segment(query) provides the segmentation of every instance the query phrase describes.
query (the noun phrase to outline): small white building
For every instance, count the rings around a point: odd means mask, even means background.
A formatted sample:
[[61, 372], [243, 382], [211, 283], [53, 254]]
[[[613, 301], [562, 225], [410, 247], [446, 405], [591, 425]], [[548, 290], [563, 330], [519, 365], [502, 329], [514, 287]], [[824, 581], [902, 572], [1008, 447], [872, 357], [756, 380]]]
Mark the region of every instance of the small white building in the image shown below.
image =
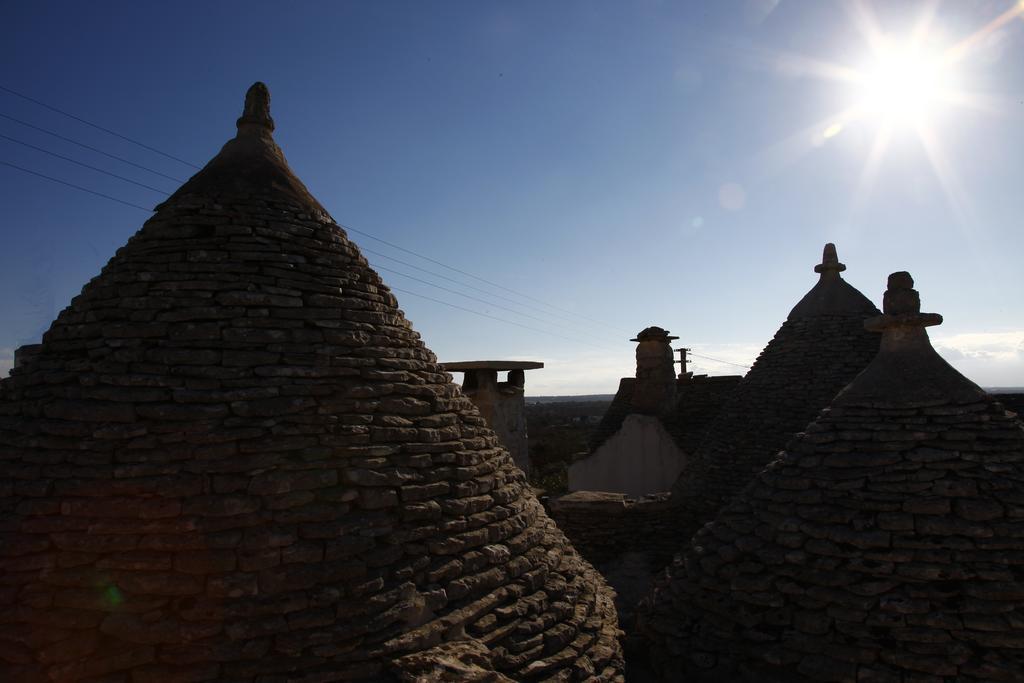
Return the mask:
[[737, 376], [695, 376], [686, 370], [686, 349], [680, 349], [681, 372], [676, 376], [671, 341], [678, 339], [659, 327], [648, 327], [632, 340], [637, 342], [637, 374], [635, 378], [623, 378], [613, 401], [592, 438], [589, 453], [571, 464], [568, 471], [568, 487], [570, 491], [600, 491], [621, 493], [634, 497], [670, 490], [718, 410], [741, 378]]

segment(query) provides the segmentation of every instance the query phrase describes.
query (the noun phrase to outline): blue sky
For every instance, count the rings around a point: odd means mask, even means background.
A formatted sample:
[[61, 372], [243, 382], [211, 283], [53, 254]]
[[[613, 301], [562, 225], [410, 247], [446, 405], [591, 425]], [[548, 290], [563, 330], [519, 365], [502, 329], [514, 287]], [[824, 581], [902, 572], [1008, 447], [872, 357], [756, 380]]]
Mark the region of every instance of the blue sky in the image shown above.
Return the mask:
[[[849, 281], [879, 304], [888, 272], [910, 270], [927, 309], [947, 318], [932, 334], [940, 351], [968, 376], [986, 386], [1024, 385], [1024, 308], [1022, 154], [1024, 143], [1024, 6], [1008, 1], [869, 3], [783, 0], [724, 0], [717, 2], [422, 2], [8, 3], [0, 36], [0, 85], [202, 166], [232, 134], [246, 88], [257, 79], [269, 84], [277, 138], [297, 174], [339, 222], [482, 278], [485, 283], [352, 232], [389, 284], [409, 317], [441, 360], [520, 358], [546, 361], [546, 369], [529, 373], [527, 391], [534, 394], [610, 393], [633, 369], [632, 335], [652, 323], [668, 328], [697, 353], [697, 372], [743, 372], [708, 357], [749, 365], [816, 277], [812, 271], [826, 241], [835, 241]], [[0, 372], [15, 346], [32, 341], [147, 217], [145, 212], [0, 165]], [[0, 115], [0, 160], [147, 207], [159, 202], [162, 194], [108, 177], [5, 139], [16, 138], [170, 193], [180, 183], [96, 154]], [[926, 54], [944, 55], [941, 78], [957, 103], [930, 100], [922, 114], [892, 125], [885, 145], [880, 140], [892, 112], [860, 111], [879, 40], [900, 47], [925, 17], [932, 17], [918, 42]], [[0, 90], [0, 112], [182, 180], [196, 170]], [[520, 324], [512, 325], [421, 298], [416, 293]], [[468, 296], [437, 289], [398, 273], [417, 276]], [[395, 257], [455, 282], [386, 259]]]

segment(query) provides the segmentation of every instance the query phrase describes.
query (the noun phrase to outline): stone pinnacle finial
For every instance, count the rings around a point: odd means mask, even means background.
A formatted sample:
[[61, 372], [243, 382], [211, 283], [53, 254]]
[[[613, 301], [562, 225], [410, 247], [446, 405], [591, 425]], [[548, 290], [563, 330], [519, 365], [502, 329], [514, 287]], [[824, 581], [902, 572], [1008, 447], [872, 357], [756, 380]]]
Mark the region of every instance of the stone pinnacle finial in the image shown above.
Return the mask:
[[887, 289], [883, 296], [883, 313], [895, 315], [920, 313], [920, 300], [919, 293], [913, 289], [914, 281], [910, 274], [904, 270], [888, 275]]
[[883, 300], [883, 314], [863, 321], [867, 330], [881, 333], [878, 356], [833, 400], [833, 406], [868, 403], [872, 405], [903, 406], [927, 403], [965, 403], [987, 399], [985, 392], [957, 371], [937, 353], [931, 343], [926, 328], [943, 322], [942, 316], [935, 313], [921, 313], [919, 293], [913, 289], [914, 281], [908, 272], [901, 271], [890, 274]]
[[920, 313], [920, 294], [913, 288], [914, 282], [910, 274], [904, 270], [889, 275], [887, 282], [887, 289], [883, 296], [883, 315], [865, 321], [865, 328], [874, 331], [882, 331], [896, 327], [912, 328], [917, 327], [921, 328], [941, 324], [943, 316], [933, 313]]
[[270, 115], [270, 95], [269, 90], [263, 82], [255, 82], [246, 93], [243, 113], [236, 123], [241, 132], [244, 126], [255, 126], [267, 129], [269, 131], [273, 131], [275, 127], [274, 122]]
[[846, 270], [846, 265], [839, 262], [836, 248], [834, 243], [827, 243], [824, 247], [823, 251], [822, 262], [814, 267], [814, 272], [820, 273], [833, 272], [837, 273]]

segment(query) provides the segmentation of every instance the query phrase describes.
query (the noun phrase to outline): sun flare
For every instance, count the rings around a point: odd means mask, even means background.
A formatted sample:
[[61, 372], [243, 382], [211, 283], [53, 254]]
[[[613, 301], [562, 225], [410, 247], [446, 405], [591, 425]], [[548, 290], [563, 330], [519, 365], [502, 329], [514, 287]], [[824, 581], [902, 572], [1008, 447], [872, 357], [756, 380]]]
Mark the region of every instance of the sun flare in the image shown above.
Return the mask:
[[[854, 207], [860, 206], [872, 189], [881, 167], [890, 153], [913, 153], [914, 146], [904, 144], [915, 139], [957, 216], [966, 225], [970, 202], [956, 174], [956, 165], [947, 152], [949, 138], [976, 123], [974, 114], [1005, 114], [1005, 96], [973, 89], [971, 74], [983, 60], [983, 55], [1012, 24], [1024, 18], [1024, 0], [1015, 0], [999, 14], [972, 31], [955, 24], [942, 24], [938, 19], [936, 0], [924, 0], [915, 22], [900, 27], [901, 33], [884, 32], [868, 0], [850, 0], [845, 6], [848, 20], [863, 40], [865, 59], [859, 63], [845, 63], [797, 53], [765, 52], [762, 57], [784, 74], [815, 78], [842, 85], [838, 110], [770, 145], [763, 156], [785, 166], [802, 155], [848, 139], [860, 142], [845, 147], [863, 155], [863, 164], [851, 196]], [[873, 139], [865, 146], [863, 136], [845, 135], [865, 126], [873, 130]], [[952, 116], [963, 117], [954, 128]]]
[[952, 67], [941, 53], [930, 53], [909, 41], [902, 43], [894, 42], [879, 48], [868, 65], [858, 71], [859, 107], [864, 115], [877, 118], [888, 124], [916, 127], [922, 125], [948, 101], [948, 94], [954, 87]]

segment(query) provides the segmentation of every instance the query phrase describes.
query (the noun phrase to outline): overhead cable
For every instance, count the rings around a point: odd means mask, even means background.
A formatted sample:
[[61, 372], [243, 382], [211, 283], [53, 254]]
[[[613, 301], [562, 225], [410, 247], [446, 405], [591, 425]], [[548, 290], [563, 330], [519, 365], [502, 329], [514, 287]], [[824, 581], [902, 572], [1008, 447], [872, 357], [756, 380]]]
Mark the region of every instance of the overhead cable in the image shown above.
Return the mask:
[[116, 155], [107, 152], [92, 146], [62, 135], [42, 127], [24, 121], [6, 114], [0, 113], [0, 118], [7, 119], [16, 123], [94, 152], [116, 160], [123, 163], [179, 183], [184, 183], [185, 180], [171, 176]]
[[371, 263], [370, 265], [377, 270], [391, 273], [462, 297], [518, 315], [535, 320], [541, 323], [549, 325], [555, 325], [563, 329], [566, 329], [572, 332], [576, 331], [570, 327], [528, 314], [508, 307], [502, 306], [493, 302], [460, 292], [390, 268]]
[[[396, 291], [427, 300], [483, 317], [580, 344], [607, 350], [612, 347], [593, 344], [583, 339], [566, 337], [553, 332], [495, 316], [408, 290], [390, 286], [391, 291]], [[0, 161], [0, 164], [28, 174], [46, 179], [102, 198], [151, 213], [152, 209], [83, 187], [79, 185], [28, 169], [6, 161]], [[422, 283], [492, 306], [548, 324], [548, 321], [458, 292], [400, 272], [377, 265], [377, 269], [395, 273]], [[749, 366], [696, 353], [691, 350], [691, 355], [712, 361], [749, 369]]]
[[583, 344], [598, 348], [608, 348], [589, 343], [584, 340], [570, 338], [542, 329], [533, 327], [516, 322], [494, 316], [455, 304], [407, 290], [395, 287], [389, 286], [391, 290], [414, 296], [480, 316], [540, 333], [559, 338], [579, 344]]
[[509, 288], [455, 267], [451, 266], [427, 256], [421, 254], [347, 225], [339, 223], [340, 227], [352, 232], [355, 232], [399, 250], [463, 275], [526, 299], [531, 300], [558, 311], [578, 317], [612, 329], [617, 329], [602, 322], [587, 317], [569, 310], [552, 305], [544, 301]]
[[[417, 257], [447, 269], [522, 298], [561, 312], [610, 329], [619, 329], [606, 323], [548, 303], [538, 298], [517, 291], [411, 250], [350, 226], [339, 224], [343, 228], [377, 241], [390, 247]], [[70, 118], [141, 147], [197, 169], [202, 167], [192, 163], [71, 113], [14, 90], [1, 84], [0, 90]]]
[[153, 209], [149, 208], [113, 197], [63, 180], [34, 171], [22, 167], [5, 161], [0, 161], [0, 165], [8, 166], [8, 167], [70, 187], [122, 204], [143, 210], [148, 213], [152, 213]]
[[104, 127], [53, 106], [23, 94], [0, 84], [0, 90], [70, 118], [148, 150], [197, 169], [201, 167], [180, 158]]
[[694, 356], [720, 363], [731, 365], [747, 369], [751, 366], [737, 363], [716, 358], [697, 353], [696, 353], [691, 350], [689, 353], [692, 356]]
[[2, 134], [0, 134], [0, 138], [49, 155], [109, 176], [161, 194], [166, 196], [169, 193], [163, 189], [153, 187], [91, 165], [57, 153]]

